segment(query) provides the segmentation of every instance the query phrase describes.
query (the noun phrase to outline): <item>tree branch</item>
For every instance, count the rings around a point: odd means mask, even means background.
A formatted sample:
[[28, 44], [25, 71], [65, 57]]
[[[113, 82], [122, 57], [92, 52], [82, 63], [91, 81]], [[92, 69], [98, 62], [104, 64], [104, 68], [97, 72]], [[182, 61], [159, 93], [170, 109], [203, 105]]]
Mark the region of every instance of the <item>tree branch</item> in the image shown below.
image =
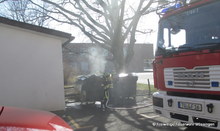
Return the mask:
[[1, 0], [0, 3], [2, 3], [8, 0]]
[[100, 10], [98, 10], [98, 9], [93, 7], [89, 4], [88, 3], [86, 0], [82, 0], [82, 1], [88, 8], [97, 13], [103, 15], [105, 13]]
[[78, 10], [81, 10], [84, 14], [85, 12], [85, 14], [90, 21], [99, 28], [103, 30], [104, 30], [104, 31], [108, 36], [109, 34], [109, 32], [106, 27], [101, 24], [97, 22], [95, 22], [97, 21], [93, 19], [91, 15], [92, 14], [90, 14], [84, 9], [80, 3], [81, 2], [76, 2], [78, 5], [80, 9]]
[[127, 38], [127, 37], [132, 28], [136, 22], [134, 21], [140, 21], [138, 20], [141, 15], [139, 14], [141, 13], [139, 13], [143, 4], [144, 0], [140, 0], [140, 2], [136, 11], [131, 22], [130, 23], [125, 33], [124, 32], [123, 41]]
[[78, 14], [76, 14], [68, 10], [63, 7], [62, 7], [59, 5], [55, 3], [48, 0], [41, 0], [43, 1], [50, 4], [55, 6], [60, 9], [60, 10], [65, 12], [71, 15], [80, 19], [81, 21], [82, 19], [82, 22], [90, 28], [98, 35], [104, 39], [108, 40], [109, 38], [105, 35], [101, 33], [100, 32], [100, 31], [85, 19], [80, 15]]

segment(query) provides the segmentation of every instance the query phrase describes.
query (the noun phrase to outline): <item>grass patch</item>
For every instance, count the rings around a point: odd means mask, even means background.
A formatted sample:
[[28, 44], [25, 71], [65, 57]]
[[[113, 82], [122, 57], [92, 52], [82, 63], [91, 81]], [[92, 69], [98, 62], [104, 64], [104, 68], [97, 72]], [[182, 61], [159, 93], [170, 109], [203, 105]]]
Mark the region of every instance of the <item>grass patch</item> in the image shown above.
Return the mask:
[[[137, 90], [149, 90], [148, 84], [137, 83]], [[156, 92], [157, 90], [158, 89], [154, 88], [154, 85], [150, 85], [150, 88], [151, 92]]]
[[64, 85], [64, 87], [65, 89], [74, 87], [74, 85]]

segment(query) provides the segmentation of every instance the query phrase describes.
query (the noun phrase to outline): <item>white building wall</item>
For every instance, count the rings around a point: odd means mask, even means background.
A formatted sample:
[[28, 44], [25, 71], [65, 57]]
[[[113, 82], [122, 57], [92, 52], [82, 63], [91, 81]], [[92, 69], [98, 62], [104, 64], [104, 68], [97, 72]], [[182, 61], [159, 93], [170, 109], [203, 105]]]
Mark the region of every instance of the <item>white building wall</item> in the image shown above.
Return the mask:
[[0, 24], [0, 105], [12, 106], [25, 107], [37, 109], [50, 110], [48, 111], [57, 110], [63, 110], [65, 107], [64, 95], [63, 78], [62, 50], [61, 44], [61, 40], [55, 37], [32, 31], [22, 29], [17, 27], [7, 26]]

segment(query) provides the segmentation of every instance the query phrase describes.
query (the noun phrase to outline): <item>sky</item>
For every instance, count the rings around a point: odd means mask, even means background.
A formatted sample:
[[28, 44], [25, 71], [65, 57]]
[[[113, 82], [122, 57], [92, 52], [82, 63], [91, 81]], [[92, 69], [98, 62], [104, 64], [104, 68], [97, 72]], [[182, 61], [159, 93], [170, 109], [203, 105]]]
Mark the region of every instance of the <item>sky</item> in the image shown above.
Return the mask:
[[[152, 13], [147, 15], [142, 18], [141, 19], [139, 25], [144, 28], [151, 29], [154, 31], [150, 34], [146, 34], [140, 35], [141, 34], [136, 35], [136, 43], [150, 43], [154, 44], [156, 42], [157, 32], [159, 16], [155, 13]], [[71, 25], [70, 25], [56, 24], [58, 25], [54, 25], [54, 27], [55, 29], [70, 33], [74, 36], [76, 37], [74, 41], [72, 41], [76, 43], [81, 42], [85, 42], [85, 43], [90, 41], [80, 30], [75, 27]]]
[[[154, 12], [149, 14], [148, 14], [144, 16], [140, 19], [139, 25], [140, 27], [145, 29], [149, 29], [153, 30], [153, 33], [149, 34], [145, 34], [139, 35], [141, 34], [136, 35], [136, 43], [149, 43], [156, 44], [158, 23], [159, 19], [159, 16]], [[78, 42], [82, 43], [84, 42], [86, 43], [91, 41], [77, 28], [73, 26], [69, 25], [63, 25], [59, 24], [52, 27], [54, 28], [58, 30], [59, 30], [70, 33], [74, 36], [75, 36], [75, 40], [71, 42], [75, 43], [79, 43]], [[129, 4], [133, 4], [138, 3], [134, 1], [136, 0], [127, 0], [132, 3]]]
[[[141, 18], [139, 23], [139, 27], [144, 29], [148, 29], [153, 30], [153, 33], [149, 34], [140, 34], [136, 35], [136, 43], [149, 43], [156, 44], [157, 32], [159, 16], [155, 13], [151, 13], [151, 14], [146, 15]], [[86, 37], [78, 28], [71, 25], [61, 24], [55, 23], [57, 24], [50, 24], [49, 28], [55, 29], [58, 30], [69, 33], [71, 33], [75, 38], [76, 39], [71, 42], [75, 43], [86, 43], [90, 42], [89, 38]], [[133, 6], [137, 6], [138, 5], [136, 0], [127, 0], [128, 3]], [[3, 11], [4, 13], [4, 9], [1, 8], [0, 10], [1, 12]], [[127, 42], [129, 41], [124, 41]]]

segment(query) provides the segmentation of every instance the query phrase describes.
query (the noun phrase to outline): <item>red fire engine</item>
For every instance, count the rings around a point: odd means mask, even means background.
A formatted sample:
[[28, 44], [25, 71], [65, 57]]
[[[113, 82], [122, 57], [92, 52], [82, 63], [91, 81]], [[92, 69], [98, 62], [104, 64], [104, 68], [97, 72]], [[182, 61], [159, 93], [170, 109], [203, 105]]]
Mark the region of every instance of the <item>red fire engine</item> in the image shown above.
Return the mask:
[[220, 0], [196, 0], [198, 1], [185, 3], [181, 5], [171, 7], [163, 10], [163, 14], [159, 22], [158, 38], [156, 56], [153, 63], [155, 87], [159, 90], [153, 94], [153, 106], [156, 113], [171, 119], [180, 121], [184, 123], [205, 124], [209, 125], [206, 127], [220, 129], [220, 19], [219, 15], [220, 11]]

